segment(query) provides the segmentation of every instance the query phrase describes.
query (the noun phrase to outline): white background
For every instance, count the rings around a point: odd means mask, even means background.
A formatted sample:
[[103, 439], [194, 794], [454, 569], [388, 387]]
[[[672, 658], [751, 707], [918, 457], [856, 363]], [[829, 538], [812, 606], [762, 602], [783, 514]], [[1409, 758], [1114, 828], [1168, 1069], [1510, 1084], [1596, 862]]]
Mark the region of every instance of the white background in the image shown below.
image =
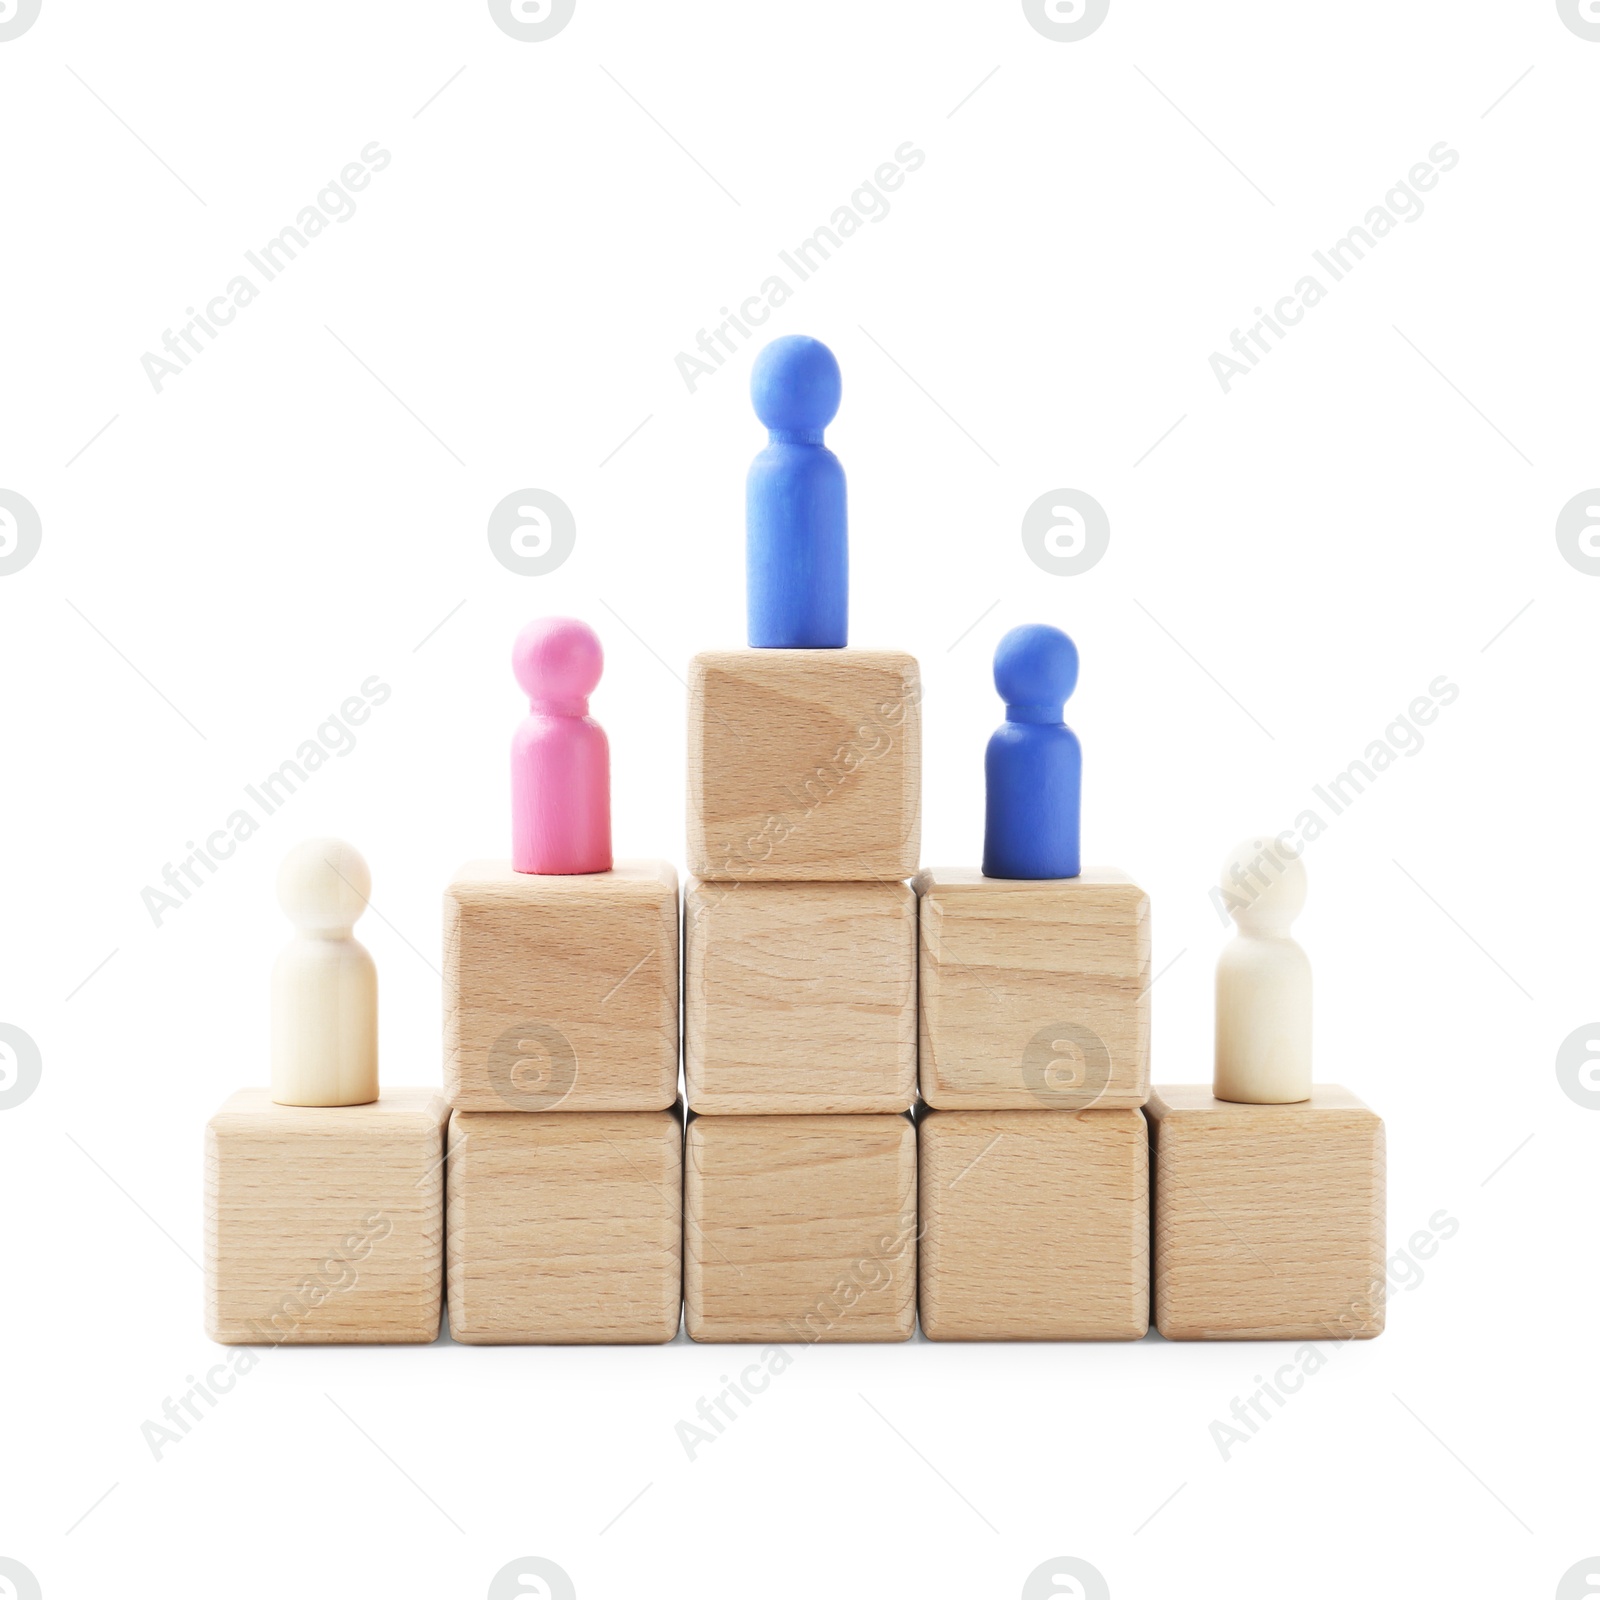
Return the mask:
[[[558, 38], [519, 43], [481, 5], [45, 5], [35, 26], [0, 48], [0, 266], [4, 287], [0, 483], [38, 508], [42, 551], [0, 586], [4, 841], [0, 863], [0, 1018], [38, 1042], [42, 1085], [0, 1120], [1, 1553], [29, 1566], [46, 1594], [478, 1596], [515, 1556], [558, 1561], [582, 1595], [1014, 1594], [1047, 1557], [1091, 1561], [1117, 1597], [1552, 1593], [1599, 1541], [1593, 1506], [1596, 1114], [1560, 1091], [1555, 1050], [1597, 1012], [1593, 618], [1600, 582], [1561, 559], [1556, 513], [1600, 477], [1595, 448], [1594, 109], [1600, 54], [1547, 4], [1206, 6], [1119, 1], [1091, 38], [1053, 43], [1015, 5], [658, 5], [583, 0]], [[1209, 1076], [1215, 863], [1239, 835], [1286, 826], [1441, 673], [1460, 697], [1308, 851], [1318, 1077], [1347, 1084], [1387, 1118], [1391, 1250], [1443, 1209], [1460, 1223], [1374, 1342], [1348, 1346], [1228, 1462], [1207, 1431], [1283, 1350], [1247, 1345], [813, 1347], [693, 1463], [673, 1433], [740, 1355], [725, 1348], [276, 1350], [159, 1463], [139, 1429], [218, 1356], [200, 1327], [201, 1128], [236, 1085], [266, 1081], [266, 973], [287, 931], [271, 889], [282, 851], [315, 832], [348, 836], [372, 863], [386, 1082], [439, 1080], [439, 892], [458, 861], [506, 850], [505, 747], [519, 710], [508, 645], [531, 615], [581, 614], [603, 635], [618, 852], [683, 860], [684, 663], [697, 649], [743, 643], [742, 481], [762, 437], [746, 399], [751, 345], [689, 393], [673, 360], [909, 139], [927, 161], [762, 330], [820, 335], [842, 362], [845, 402], [828, 438], [850, 477], [853, 643], [913, 650], [926, 682], [925, 861], [977, 861], [993, 643], [1024, 619], [1064, 625], [1083, 656], [1069, 717], [1085, 748], [1084, 856], [1134, 873], [1154, 901], [1156, 1082]], [[159, 929], [139, 895], [373, 673], [394, 690], [359, 736]], [[158, 395], [139, 361], [375, 139], [393, 161], [313, 245]], [[1443, 140], [1460, 162], [1288, 338], [1225, 396], [1207, 361]], [[515, 577], [488, 549], [490, 508], [524, 486], [559, 494], [577, 518], [576, 552], [550, 577]], [[1022, 549], [1024, 509], [1059, 486], [1093, 494], [1111, 518], [1110, 553], [1083, 577], [1050, 577]]]

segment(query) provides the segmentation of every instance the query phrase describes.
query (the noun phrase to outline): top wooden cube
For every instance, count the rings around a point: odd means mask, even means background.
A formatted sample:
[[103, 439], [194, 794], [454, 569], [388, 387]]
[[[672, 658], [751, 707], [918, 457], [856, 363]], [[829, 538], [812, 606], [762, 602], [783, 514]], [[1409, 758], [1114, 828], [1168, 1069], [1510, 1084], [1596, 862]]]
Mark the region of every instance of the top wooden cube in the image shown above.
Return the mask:
[[1141, 1107], [1149, 1095], [1151, 931], [1148, 896], [1125, 875], [1112, 869], [1086, 868], [1077, 878], [1044, 880], [991, 879], [970, 868], [924, 870], [914, 882], [920, 898], [919, 1012], [920, 1076], [923, 1098], [936, 1109], [1085, 1109]]
[[444, 1075], [446, 1095], [456, 1109], [505, 1112], [657, 1111], [675, 1103], [678, 1077], [679, 920], [676, 870], [666, 861], [618, 861], [610, 872], [546, 876], [515, 872], [507, 861], [474, 861], [460, 868], [444, 898]]
[[917, 869], [920, 846], [921, 759], [920, 676], [915, 658], [901, 652], [821, 649], [705, 652], [693, 658], [689, 678], [688, 853], [691, 874], [708, 881], [887, 881], [908, 879]]

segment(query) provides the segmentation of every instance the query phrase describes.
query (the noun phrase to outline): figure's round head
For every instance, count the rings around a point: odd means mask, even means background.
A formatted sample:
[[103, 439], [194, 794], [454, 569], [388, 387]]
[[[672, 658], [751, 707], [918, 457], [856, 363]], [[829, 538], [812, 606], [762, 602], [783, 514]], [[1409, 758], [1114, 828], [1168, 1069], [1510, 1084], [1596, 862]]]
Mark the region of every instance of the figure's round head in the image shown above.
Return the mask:
[[757, 416], [770, 431], [820, 433], [835, 417], [842, 397], [839, 365], [829, 347], [807, 335], [788, 335], [769, 342], [757, 355], [751, 371], [751, 397]]
[[1307, 877], [1302, 859], [1272, 837], [1263, 835], [1244, 840], [1229, 852], [1221, 868], [1220, 884], [1225, 902], [1239, 928], [1252, 933], [1285, 933], [1304, 906], [1307, 890]]
[[517, 636], [513, 649], [514, 675], [531, 702], [563, 702], [586, 701], [598, 684], [603, 670], [603, 652], [599, 638], [587, 624], [574, 618], [541, 618], [527, 624]]
[[312, 838], [293, 847], [283, 858], [278, 874], [277, 892], [280, 905], [298, 931], [304, 934], [348, 932], [367, 907], [372, 882], [366, 861], [352, 845], [334, 838]]
[[1069, 636], [1058, 628], [1043, 624], [1025, 624], [1012, 629], [1001, 639], [994, 656], [994, 679], [996, 690], [1008, 706], [1059, 709], [1076, 687], [1079, 664], [1077, 648]]

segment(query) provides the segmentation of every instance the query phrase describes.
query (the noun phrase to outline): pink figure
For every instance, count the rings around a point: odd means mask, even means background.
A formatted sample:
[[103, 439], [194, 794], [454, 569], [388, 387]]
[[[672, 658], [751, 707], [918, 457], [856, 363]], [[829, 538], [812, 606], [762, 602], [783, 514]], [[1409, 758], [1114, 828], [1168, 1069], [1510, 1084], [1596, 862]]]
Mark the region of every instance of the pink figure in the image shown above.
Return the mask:
[[609, 793], [609, 747], [604, 729], [588, 715], [588, 698], [598, 683], [604, 666], [600, 639], [586, 623], [570, 618], [543, 618], [530, 623], [519, 633], [513, 648], [513, 672], [530, 701], [529, 714], [518, 727], [512, 741], [512, 867], [519, 872], [553, 875], [599, 873], [612, 869]]

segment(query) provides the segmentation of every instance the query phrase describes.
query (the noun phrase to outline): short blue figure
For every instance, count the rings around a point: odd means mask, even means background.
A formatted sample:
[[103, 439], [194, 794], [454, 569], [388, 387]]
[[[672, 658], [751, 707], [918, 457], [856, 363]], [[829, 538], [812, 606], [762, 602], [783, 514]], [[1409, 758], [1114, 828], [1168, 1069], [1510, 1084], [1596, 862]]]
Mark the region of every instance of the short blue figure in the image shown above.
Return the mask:
[[841, 392], [840, 370], [831, 350], [813, 337], [793, 335], [776, 339], [760, 351], [751, 370], [753, 408], [770, 433], [770, 443], [754, 458], [747, 479], [747, 598], [749, 646], [757, 648], [843, 648], [848, 642], [848, 561], [845, 476], [838, 459], [822, 444], [824, 429], [837, 413]]
[[1006, 721], [990, 738], [985, 761], [987, 798], [983, 874], [999, 879], [1047, 879], [1076, 877], [1080, 871], [1079, 840], [1082, 759], [1078, 738], [1063, 722], [1063, 706], [1078, 681], [1078, 652], [1071, 638], [1057, 627], [1029, 623], [1010, 630], [999, 643], [994, 660], [994, 683], [1006, 706]]

